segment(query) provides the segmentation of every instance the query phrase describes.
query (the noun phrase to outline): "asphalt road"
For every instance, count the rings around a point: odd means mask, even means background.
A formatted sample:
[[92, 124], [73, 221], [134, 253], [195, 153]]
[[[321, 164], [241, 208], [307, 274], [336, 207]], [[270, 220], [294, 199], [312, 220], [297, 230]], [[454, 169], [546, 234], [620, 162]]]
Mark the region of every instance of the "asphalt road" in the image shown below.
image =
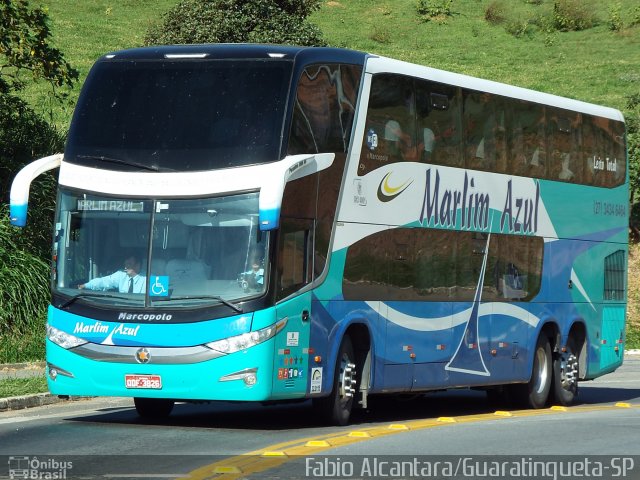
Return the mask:
[[[390, 399], [376, 402], [370, 411], [357, 413], [351, 426], [345, 427], [328, 427], [321, 424], [307, 404], [265, 407], [248, 404], [229, 404], [177, 405], [171, 417], [160, 425], [139, 420], [129, 399], [99, 399], [67, 403], [0, 414], [0, 477], [28, 471], [27, 463], [49, 473], [70, 461], [73, 467], [64, 470], [67, 479], [106, 475], [112, 478], [265, 478], [305, 478], [317, 476], [330, 477], [327, 471], [309, 469], [308, 458], [360, 458], [352, 455], [406, 457], [428, 455], [434, 458], [465, 455], [570, 456], [599, 455], [636, 456], [635, 468], [627, 478], [640, 478], [640, 357], [626, 357], [624, 366], [615, 373], [581, 384], [578, 404], [565, 410], [511, 411], [496, 412], [481, 392], [464, 390], [436, 393], [413, 399]], [[338, 478], [357, 478], [346, 470]], [[445, 471], [440, 478], [452, 478]]]

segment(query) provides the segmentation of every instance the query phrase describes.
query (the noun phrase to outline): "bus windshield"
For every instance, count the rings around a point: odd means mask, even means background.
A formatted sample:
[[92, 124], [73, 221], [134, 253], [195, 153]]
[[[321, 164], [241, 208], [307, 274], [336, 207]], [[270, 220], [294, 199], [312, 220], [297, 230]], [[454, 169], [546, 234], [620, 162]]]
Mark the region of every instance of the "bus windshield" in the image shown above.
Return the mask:
[[266, 258], [269, 234], [258, 229], [258, 193], [252, 193], [203, 199], [161, 200], [125, 199], [78, 193], [61, 189], [54, 249], [53, 288], [63, 295], [102, 305], [124, 304], [132, 306], [172, 307], [191, 307], [205, 303], [236, 302], [265, 293], [268, 265]]
[[284, 60], [163, 60], [130, 61], [103, 60], [94, 67], [86, 83], [76, 109], [65, 151], [65, 161], [98, 168], [117, 170], [199, 171], [276, 161], [279, 157], [281, 135], [292, 63]]

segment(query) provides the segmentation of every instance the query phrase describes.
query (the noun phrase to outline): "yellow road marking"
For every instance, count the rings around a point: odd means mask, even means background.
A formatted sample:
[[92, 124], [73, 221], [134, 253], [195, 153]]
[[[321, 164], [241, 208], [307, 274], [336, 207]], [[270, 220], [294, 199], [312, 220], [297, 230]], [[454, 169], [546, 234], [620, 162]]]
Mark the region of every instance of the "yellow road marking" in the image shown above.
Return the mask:
[[560, 411], [565, 412], [568, 410], [567, 407], [562, 406], [557, 406], [555, 405], [550, 407], [550, 409], [554, 411]]
[[[298, 439], [280, 443], [215, 462], [192, 471], [187, 478], [191, 480], [213, 479], [218, 480], [235, 480], [252, 474], [266, 471], [303, 456], [313, 455], [339, 446], [357, 443], [379, 437], [397, 434], [413, 430], [420, 430], [437, 427], [441, 428], [455, 424], [475, 423], [485, 421], [508, 421], [513, 418], [521, 418], [545, 415], [556, 415], [560, 412], [585, 412], [618, 410], [623, 405], [619, 403], [613, 406], [584, 406], [553, 408], [536, 410], [525, 410], [468, 415], [457, 417], [441, 417], [437, 419], [424, 419], [409, 421], [403, 424], [387, 424], [355, 431], [346, 430], [305, 438]], [[624, 408], [640, 408], [640, 405], [624, 404]]]
[[288, 455], [283, 451], [266, 451], [262, 453], [263, 458], [264, 457], [285, 457]]
[[213, 472], [216, 474], [225, 474], [242, 473], [241, 469], [237, 467], [233, 466], [218, 466], [214, 468]]
[[312, 440], [314, 441], [309, 441], [304, 445], [307, 447], [330, 447], [331, 445], [325, 440]]
[[408, 425], [400, 424], [392, 424], [387, 427], [387, 428], [391, 430], [408, 430], [410, 429], [406, 426]]
[[446, 423], [456, 423], [456, 419], [455, 419], [451, 417], [439, 417], [437, 421], [439, 422]]
[[495, 411], [494, 414], [496, 416], [506, 417], [510, 417], [514, 415], [511, 412], [507, 411]]

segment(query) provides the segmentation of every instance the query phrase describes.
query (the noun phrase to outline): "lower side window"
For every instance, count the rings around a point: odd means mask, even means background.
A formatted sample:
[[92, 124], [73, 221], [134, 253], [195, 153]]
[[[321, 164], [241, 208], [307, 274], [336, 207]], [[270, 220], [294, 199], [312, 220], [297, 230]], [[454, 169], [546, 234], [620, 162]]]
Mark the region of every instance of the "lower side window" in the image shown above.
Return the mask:
[[[478, 287], [482, 285], [481, 300], [500, 301], [527, 301], [533, 298], [540, 289], [544, 243], [542, 238], [538, 237], [412, 228], [396, 228], [377, 233], [361, 240], [350, 247], [346, 259], [343, 282], [343, 295], [346, 300], [411, 300], [434, 301], [473, 301]], [[487, 258], [483, 275], [483, 264]]]

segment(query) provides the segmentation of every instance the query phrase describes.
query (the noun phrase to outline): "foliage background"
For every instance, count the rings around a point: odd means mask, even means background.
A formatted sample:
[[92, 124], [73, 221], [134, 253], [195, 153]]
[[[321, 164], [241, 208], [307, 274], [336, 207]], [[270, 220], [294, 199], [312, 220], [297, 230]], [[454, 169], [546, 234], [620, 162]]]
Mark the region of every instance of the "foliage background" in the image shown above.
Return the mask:
[[325, 46], [320, 29], [305, 19], [320, 7], [320, 0], [253, 0], [248, 2], [243, 0], [184, 0], [164, 14], [160, 23], [150, 28], [145, 37], [145, 45], [216, 43], [263, 43], [286, 44], [309, 46]]
[[[60, 87], [72, 87], [79, 74], [66, 60], [62, 52], [52, 44], [46, 10], [37, 6], [33, 7], [25, 0], [1, 0], [0, 5], [0, 191], [3, 199], [7, 198], [11, 181], [18, 169], [31, 160], [62, 148], [64, 137], [19, 96], [30, 82], [40, 80], [49, 88], [49, 95], [59, 101], [66, 99], [67, 91]], [[32, 207], [30, 226], [20, 231], [9, 225], [7, 204], [3, 202], [0, 208], [0, 316], [0, 359], [11, 360], [41, 358], [44, 341], [42, 322], [48, 299], [48, 255], [55, 188], [55, 178], [45, 174], [33, 185], [30, 203]]]
[[[204, 10], [215, 5], [241, 5], [236, 14], [223, 17], [209, 8], [209, 14], [191, 18], [195, 31], [210, 30], [222, 35], [214, 39], [224, 41], [236, 40], [232, 26], [243, 25], [243, 40], [303, 42], [303, 33], [313, 40], [307, 44], [326, 44], [361, 50], [429, 66], [530, 88], [621, 109], [628, 120], [633, 203], [640, 198], [640, 7], [635, 0], [600, 2], [593, 0], [272, 0], [186, 0], [179, 3], [175, 0], [31, 0], [31, 6], [42, 5], [49, 18], [47, 27], [67, 62], [78, 70], [81, 84], [94, 60], [107, 52], [162, 41], [188, 41], [177, 37], [160, 37], [173, 29], [168, 13], [192, 4]], [[22, 163], [61, 150], [74, 105], [80, 90], [77, 83], [66, 98], [53, 94], [51, 82], [40, 80], [28, 71], [19, 94], [1, 98], [0, 109], [0, 184], [3, 204], [0, 210], [0, 362], [43, 358], [45, 309], [48, 298], [48, 263], [55, 178], [47, 175], [33, 184], [29, 226], [24, 232], [9, 227], [6, 214], [7, 186]], [[640, 347], [640, 248], [635, 244], [630, 251], [629, 322], [636, 327], [627, 334]], [[257, 8], [280, 8], [279, 16], [292, 11], [286, 9], [303, 7], [301, 23], [265, 28], [270, 22]], [[640, 236], [640, 208], [634, 204], [633, 230]], [[23, 0], [0, 0], [0, 7], [15, 6]], [[15, 292], [37, 284], [40, 289], [16, 296]], [[259, 19], [265, 21], [259, 27], [245, 28]], [[10, 323], [20, 327], [1, 329]], [[24, 129], [16, 130], [15, 124], [23, 124]], [[212, 41], [201, 36], [193, 40]], [[308, 30], [297, 30], [301, 24]]]

